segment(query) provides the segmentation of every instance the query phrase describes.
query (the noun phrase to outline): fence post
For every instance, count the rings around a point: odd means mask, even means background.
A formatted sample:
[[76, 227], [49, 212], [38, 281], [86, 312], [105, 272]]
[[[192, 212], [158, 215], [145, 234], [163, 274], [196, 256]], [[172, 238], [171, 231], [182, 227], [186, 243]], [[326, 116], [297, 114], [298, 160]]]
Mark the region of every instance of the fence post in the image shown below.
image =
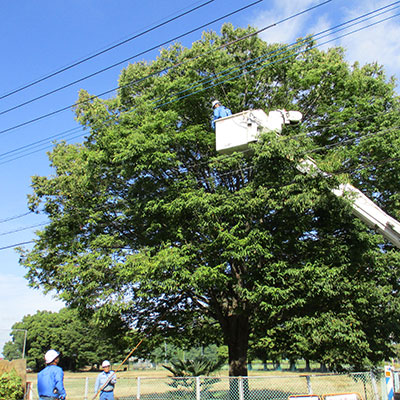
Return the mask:
[[243, 383], [243, 377], [240, 376], [238, 379], [239, 398], [239, 400], [244, 400], [244, 396]]
[[311, 379], [310, 375], [306, 375], [307, 387], [308, 394], [311, 394], [309, 395], [313, 394], [311, 383]]
[[24, 397], [24, 400], [33, 400], [33, 386], [32, 382], [27, 382], [26, 385], [26, 389]]
[[141, 390], [140, 386], [141, 382], [141, 379], [138, 375], [137, 380], [137, 400], [140, 400]]
[[200, 377], [196, 377], [196, 400], [200, 400], [201, 393], [200, 388]]
[[372, 372], [374, 371], [370, 371], [371, 382], [375, 398], [375, 400], [380, 400], [377, 384], [375, 376], [376, 375]]
[[90, 378], [86, 377], [85, 382], [85, 394], [84, 399], [87, 400], [88, 398], [88, 391], [89, 383], [89, 379]]

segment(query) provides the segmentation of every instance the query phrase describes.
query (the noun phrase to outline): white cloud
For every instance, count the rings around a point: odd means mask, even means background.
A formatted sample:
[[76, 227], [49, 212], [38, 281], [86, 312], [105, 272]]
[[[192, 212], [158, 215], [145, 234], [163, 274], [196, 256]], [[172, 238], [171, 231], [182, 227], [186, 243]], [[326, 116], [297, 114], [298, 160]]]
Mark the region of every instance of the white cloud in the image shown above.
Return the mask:
[[[293, 42], [299, 37], [309, 33], [315, 33], [322, 29], [320, 21], [324, 19], [319, 17], [315, 21], [313, 14], [304, 13], [268, 29], [259, 36], [267, 42], [289, 43]], [[283, 20], [288, 17], [314, 6], [320, 1], [312, 0], [299, 0], [295, 2], [288, 0], [276, 0], [268, 4], [268, 10], [260, 13], [252, 23], [260, 29]]]
[[[334, 46], [342, 46], [346, 52], [346, 58], [351, 64], [355, 61], [359, 61], [361, 65], [371, 62], [376, 62], [383, 65], [388, 76], [395, 75], [400, 76], [399, 66], [400, 62], [400, 26], [399, 22], [400, 16], [394, 16], [400, 12], [400, 8], [395, 9], [391, 7], [378, 12], [390, 10], [367, 21], [332, 35], [317, 39], [317, 43], [321, 44], [332, 39], [333, 40], [320, 48], [324, 49]], [[267, 42], [292, 43], [298, 38], [311, 34], [319, 33], [325, 30], [359, 17], [364, 14], [369, 13], [387, 5], [386, 1], [369, 0], [357, 2], [350, 2], [343, 0], [338, 0], [326, 4], [267, 30], [260, 34], [261, 38]], [[275, 0], [268, 3], [268, 9], [260, 13], [250, 24], [261, 28], [316, 5], [322, 1], [305, 0], [294, 2], [290, 0]], [[372, 26], [366, 26], [390, 16], [396, 17]], [[338, 37], [358, 29], [363, 26], [367, 27], [357, 32], [352, 33], [342, 38]]]
[[[340, 43], [346, 50], [347, 57], [350, 62], [358, 61], [362, 64], [374, 62], [384, 65], [388, 75], [399, 74], [400, 56], [400, 43], [398, 39], [400, 35], [399, 16], [393, 18], [369, 27], [342, 39]], [[344, 18], [349, 19], [382, 7], [385, 3], [374, 1], [369, 1], [364, 3], [356, 9], [347, 10], [347, 14]], [[396, 9], [365, 22], [362, 26], [365, 26], [394, 15], [400, 12], [400, 9]]]
[[1, 317], [0, 322], [0, 353], [2, 350], [5, 342], [10, 341], [10, 331], [13, 324], [22, 320], [25, 315], [32, 315], [39, 311], [47, 310], [48, 311], [58, 311], [65, 305], [61, 302], [56, 300], [50, 295], [45, 295], [41, 292], [33, 289], [27, 286], [27, 282], [24, 278], [13, 275], [0, 275], [0, 313]]

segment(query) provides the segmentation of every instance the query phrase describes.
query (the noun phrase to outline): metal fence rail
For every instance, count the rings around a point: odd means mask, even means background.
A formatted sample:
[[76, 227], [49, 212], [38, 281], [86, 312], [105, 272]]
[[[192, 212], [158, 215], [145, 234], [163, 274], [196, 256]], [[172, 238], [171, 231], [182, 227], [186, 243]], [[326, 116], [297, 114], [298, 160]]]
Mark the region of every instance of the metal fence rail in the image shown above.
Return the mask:
[[[115, 400], [256, 400], [288, 400], [289, 396], [300, 395], [317, 395], [322, 399], [324, 395], [339, 393], [358, 393], [361, 400], [385, 400], [384, 385], [377, 385], [373, 374], [368, 372], [348, 374], [314, 374], [240, 377], [236, 378], [215, 376], [211, 377], [158, 378], [144, 377], [130, 378], [122, 377], [118, 378], [115, 393]], [[91, 400], [94, 395], [95, 377], [89, 378], [65, 378], [65, 384], [68, 400]], [[38, 400], [38, 395], [34, 381], [31, 400]]]

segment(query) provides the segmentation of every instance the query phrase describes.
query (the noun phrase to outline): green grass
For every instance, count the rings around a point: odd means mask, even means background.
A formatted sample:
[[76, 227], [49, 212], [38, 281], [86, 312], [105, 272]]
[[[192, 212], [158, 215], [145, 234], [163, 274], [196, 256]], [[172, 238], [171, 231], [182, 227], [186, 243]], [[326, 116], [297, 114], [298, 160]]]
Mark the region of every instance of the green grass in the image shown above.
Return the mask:
[[[140, 376], [141, 400], [195, 400], [195, 391], [178, 384], [178, 388], [170, 387], [171, 379], [168, 375], [168, 371], [163, 369], [153, 370], [122, 371], [117, 373], [118, 379], [115, 392], [116, 399], [123, 400], [136, 399], [138, 380]], [[290, 394], [307, 394], [309, 388], [305, 374], [285, 371], [266, 371], [253, 369], [249, 374], [249, 382], [248, 387], [250, 400], [286, 400]], [[356, 379], [348, 375], [337, 375], [312, 373], [308, 381], [313, 393], [319, 395], [333, 393], [358, 392], [364, 400], [374, 400], [369, 374], [364, 375], [365, 385], [362, 379]], [[94, 385], [98, 372], [84, 372], [74, 373], [66, 372], [64, 381], [69, 400], [81, 400], [85, 398], [85, 388], [88, 383], [88, 400], [92, 399], [94, 395]], [[220, 379], [211, 385], [205, 385], [208, 389], [207, 393], [203, 392], [203, 399], [226, 399], [229, 389], [229, 380], [225, 369], [216, 374]], [[33, 400], [37, 400], [36, 381], [36, 374], [28, 374], [28, 381], [34, 382], [34, 395]], [[378, 384], [378, 389], [382, 386]]]

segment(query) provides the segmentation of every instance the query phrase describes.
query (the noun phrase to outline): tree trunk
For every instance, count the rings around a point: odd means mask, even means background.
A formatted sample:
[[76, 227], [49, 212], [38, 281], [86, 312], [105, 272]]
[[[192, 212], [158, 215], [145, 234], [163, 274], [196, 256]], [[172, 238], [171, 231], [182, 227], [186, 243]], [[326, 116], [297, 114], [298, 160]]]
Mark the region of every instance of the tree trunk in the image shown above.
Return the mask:
[[223, 325], [223, 329], [226, 342], [229, 352], [229, 376], [247, 376], [247, 356], [249, 333], [249, 320], [247, 315], [231, 315], [226, 318]]

